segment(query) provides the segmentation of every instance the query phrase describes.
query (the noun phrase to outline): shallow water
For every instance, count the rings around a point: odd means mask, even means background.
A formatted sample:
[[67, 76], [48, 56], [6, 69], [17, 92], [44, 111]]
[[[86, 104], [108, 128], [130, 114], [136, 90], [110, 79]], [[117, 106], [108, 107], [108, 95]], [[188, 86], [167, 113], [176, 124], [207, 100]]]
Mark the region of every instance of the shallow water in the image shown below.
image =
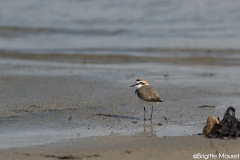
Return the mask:
[[224, 49], [235, 48], [239, 49], [240, 33], [240, 3], [236, 0], [229, 1], [217, 0], [210, 1], [202, 0], [198, 0], [194, 1], [188, 0], [179, 1], [175, 0], [168, 1], [162, 0], [161, 1], [153, 0], [146, 1], [142, 0], [124, 0], [120, 1], [114, 0], [110, 1], [106, 0], [99, 1], [95, 0], [82, 1], [78, 0], [27, 0], [19, 2], [14, 1], [0, 0], [0, 46], [1, 50], [36, 53], [48, 53], [50, 52], [96, 54], [132, 54], [147, 53], [151, 51], [145, 49], [168, 48], [213, 48]]
[[178, 125], [168, 125], [156, 128], [154, 125], [154, 129], [149, 125], [142, 125], [142, 127], [137, 130], [133, 128], [131, 131], [124, 129], [119, 130], [99, 129], [87, 129], [83, 128], [67, 129], [34, 129], [28, 128], [27, 130], [13, 131], [8, 131], [0, 134], [0, 149], [9, 149], [26, 147], [39, 145], [62, 141], [63, 140], [70, 139], [83, 138], [97, 136], [102, 136], [117, 135], [121, 136], [128, 135], [132, 135], [152, 137], [176, 136], [190, 136], [198, 134], [202, 132], [197, 130], [203, 126], [198, 124], [198, 126], [194, 125], [195, 126], [186, 125], [188, 126]]

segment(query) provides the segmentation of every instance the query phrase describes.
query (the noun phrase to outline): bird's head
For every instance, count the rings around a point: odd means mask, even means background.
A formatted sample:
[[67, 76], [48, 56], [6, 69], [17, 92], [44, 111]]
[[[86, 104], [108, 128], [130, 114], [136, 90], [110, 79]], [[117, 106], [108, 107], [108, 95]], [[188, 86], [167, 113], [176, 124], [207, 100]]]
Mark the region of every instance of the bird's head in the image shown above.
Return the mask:
[[149, 84], [145, 79], [139, 78], [141, 79], [137, 79], [135, 83], [136, 84], [134, 84], [129, 87], [132, 87], [141, 88], [142, 86], [149, 85]]

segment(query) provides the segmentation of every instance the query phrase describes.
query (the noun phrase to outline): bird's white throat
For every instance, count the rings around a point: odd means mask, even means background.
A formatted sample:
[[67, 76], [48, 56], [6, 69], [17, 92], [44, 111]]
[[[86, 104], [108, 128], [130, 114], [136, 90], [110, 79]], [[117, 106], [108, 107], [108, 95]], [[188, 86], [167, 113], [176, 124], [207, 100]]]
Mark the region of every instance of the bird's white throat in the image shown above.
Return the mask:
[[148, 85], [150, 84], [144, 84], [144, 85], [140, 83], [136, 83], [134, 87], [138, 88], [138, 89], [142, 87], [143, 86]]

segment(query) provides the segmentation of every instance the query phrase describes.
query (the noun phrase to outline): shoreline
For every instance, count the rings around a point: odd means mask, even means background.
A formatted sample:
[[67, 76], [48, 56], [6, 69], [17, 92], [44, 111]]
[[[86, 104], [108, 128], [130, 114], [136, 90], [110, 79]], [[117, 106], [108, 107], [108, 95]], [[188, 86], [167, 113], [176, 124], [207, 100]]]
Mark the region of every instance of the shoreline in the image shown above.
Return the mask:
[[82, 65], [91, 64], [115, 64], [148, 63], [160, 63], [180, 65], [200, 65], [223, 66], [240, 66], [240, 61], [239, 50], [227, 49], [220, 50], [214, 49], [184, 49], [180, 48], [166, 49], [156, 49], [145, 49], [153, 52], [147, 53], [149, 52], [138, 55], [132, 54], [108, 54], [106, 51], [106, 54], [97, 54], [91, 53], [83, 54], [86, 52], [68, 53], [40, 53], [17, 52], [5, 51], [0, 51], [0, 57], [7, 59], [25, 60], [36, 61], [58, 62], [76, 64], [84, 64]]

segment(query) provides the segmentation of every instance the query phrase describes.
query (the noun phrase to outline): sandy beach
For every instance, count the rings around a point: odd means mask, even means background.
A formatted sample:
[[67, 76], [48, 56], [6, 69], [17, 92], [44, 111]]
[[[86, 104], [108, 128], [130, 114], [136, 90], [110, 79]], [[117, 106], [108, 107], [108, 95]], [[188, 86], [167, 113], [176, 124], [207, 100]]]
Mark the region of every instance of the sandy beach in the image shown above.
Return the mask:
[[[9, 54], [1, 53], [0, 69], [0, 100], [1, 104], [0, 111], [1, 130], [0, 135], [0, 159], [174, 159], [178, 158], [185, 159], [194, 159], [193, 155], [198, 153], [205, 154], [222, 154], [235, 155], [239, 154], [239, 139], [208, 139], [200, 135], [205, 124], [208, 116], [213, 115], [221, 119], [229, 105], [236, 108], [236, 117], [240, 117], [239, 98], [240, 93], [239, 70], [238, 59], [236, 58], [232, 61], [223, 56], [220, 52], [219, 58], [205, 57], [208, 61], [191, 62], [191, 58], [178, 58], [177, 62], [164, 58], [150, 58], [145, 61], [132, 58], [131, 62], [127, 62], [121, 57], [106, 57], [97, 61], [96, 57], [79, 58], [77, 63], [74, 56], [54, 59], [39, 56], [22, 58]], [[140, 77], [145, 78], [159, 93], [164, 102], [154, 107], [153, 121], [143, 121], [143, 107], [138, 101], [134, 94], [135, 89], [129, 87]], [[200, 108], [203, 105], [210, 105], [215, 107]], [[147, 117], [150, 113], [150, 107], [147, 107]], [[113, 59], [118, 61], [111, 63]]]

